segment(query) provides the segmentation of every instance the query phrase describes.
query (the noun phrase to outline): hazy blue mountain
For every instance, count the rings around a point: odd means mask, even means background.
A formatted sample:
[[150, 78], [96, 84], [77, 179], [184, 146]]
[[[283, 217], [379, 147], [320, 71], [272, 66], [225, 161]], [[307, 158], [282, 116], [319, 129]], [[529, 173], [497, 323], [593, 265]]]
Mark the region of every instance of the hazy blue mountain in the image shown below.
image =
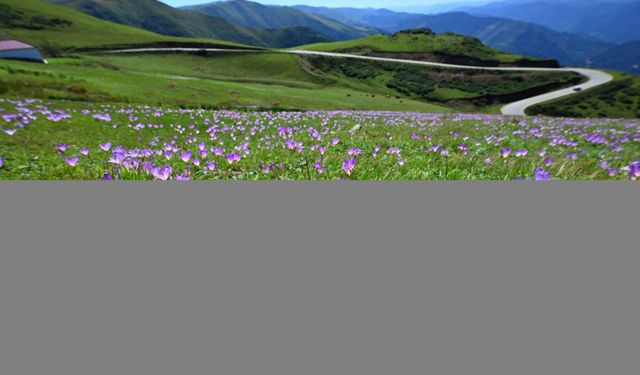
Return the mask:
[[622, 43], [640, 39], [640, 1], [636, 0], [623, 1], [619, 0], [563, 1], [539, 0], [493, 2], [484, 6], [464, 8], [465, 12], [476, 15], [491, 16], [523, 21], [539, 24], [563, 32], [587, 35], [615, 43]]
[[329, 37], [309, 28], [299, 27], [292, 27], [277, 29], [266, 29], [251, 28], [233, 24], [221, 18], [206, 15], [177, 9], [155, 0], [60, 0], [55, 2], [68, 6], [95, 17], [114, 22], [144, 29], [166, 35], [176, 36], [209, 38], [218, 39], [258, 46], [275, 47], [289, 47], [302, 44], [332, 40]]
[[396, 12], [387, 9], [361, 8], [347, 8], [349, 7], [339, 8], [317, 7], [302, 5], [294, 7], [307, 13], [333, 19], [346, 24], [354, 26], [367, 27], [375, 27], [390, 33], [396, 31], [399, 25], [408, 20], [412, 20], [420, 17], [422, 15], [410, 13]]
[[636, 41], [613, 47], [604, 52], [593, 59], [593, 66], [600, 67], [610, 68], [634, 74], [640, 74], [640, 41]]
[[221, 18], [236, 25], [255, 28], [269, 29], [282, 27], [299, 26], [310, 28], [335, 40], [345, 40], [363, 37], [381, 31], [368, 26], [347, 25], [336, 20], [305, 12], [292, 7], [280, 6], [269, 6], [245, 0], [229, 0], [185, 7], [183, 9]]
[[589, 59], [599, 55], [612, 46], [612, 44], [570, 34], [558, 32], [542, 26], [524, 22], [492, 17], [479, 17], [461, 13], [447, 13], [436, 15], [427, 15], [407, 22], [402, 26], [412, 28], [427, 27], [439, 33], [452, 32], [476, 37], [489, 46], [509, 52], [523, 54], [543, 58], [555, 58], [563, 64], [568, 65], [586, 65]]

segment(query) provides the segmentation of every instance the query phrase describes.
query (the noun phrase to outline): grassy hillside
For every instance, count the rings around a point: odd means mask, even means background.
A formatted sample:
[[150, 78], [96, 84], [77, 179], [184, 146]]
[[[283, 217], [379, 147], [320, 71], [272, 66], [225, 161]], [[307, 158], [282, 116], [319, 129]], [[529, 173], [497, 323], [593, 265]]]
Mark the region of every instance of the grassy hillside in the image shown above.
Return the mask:
[[[510, 54], [485, 46], [476, 38], [449, 33], [441, 34], [436, 34], [427, 29], [417, 29], [399, 32], [392, 35], [385, 35], [379, 34], [360, 39], [341, 42], [323, 43], [304, 46], [303, 48], [310, 50], [344, 52], [360, 54], [385, 53], [393, 54], [398, 53], [431, 54], [454, 57], [463, 57], [501, 64], [507, 64], [524, 60], [535, 61], [535, 59], [526, 58], [520, 55]], [[425, 57], [429, 59], [430, 55]]]
[[524, 22], [492, 17], [480, 17], [469, 15], [465, 13], [444, 13], [446, 14], [427, 15], [404, 22], [400, 27], [407, 28], [429, 27], [437, 33], [450, 32], [477, 37], [489, 46], [504, 51], [542, 58], [550, 58], [557, 59], [562, 65], [584, 65], [587, 59], [594, 57], [612, 46], [608, 43], [594, 41], [590, 38], [558, 32], [541, 26]]
[[[47, 54], [60, 50], [65, 50], [78, 48], [97, 47], [112, 45], [124, 45], [145, 44], [164, 41], [185, 42], [206, 42], [202, 40], [170, 37], [131, 27], [104, 21], [84, 14], [62, 6], [48, 3], [41, 0], [3, 0], [0, 4], [0, 34], [6, 34], [13, 38], [27, 42], [39, 47]], [[209, 40], [207, 42], [223, 45], [234, 45], [233, 43]]]
[[615, 80], [602, 86], [591, 89], [564, 99], [560, 99], [546, 103], [541, 104], [530, 108], [528, 113], [534, 115], [539, 114], [552, 116], [575, 117], [615, 117], [640, 118], [640, 77], [633, 75], [610, 71], [609, 73], [615, 76]]
[[166, 35], [185, 37], [210, 38], [224, 40], [258, 46], [281, 47], [290, 47], [301, 41], [306, 43], [331, 40], [326, 36], [309, 28], [292, 27], [266, 30], [233, 24], [221, 18], [173, 8], [155, 0], [60, 0], [59, 3], [104, 20], [132, 26]]
[[115, 102], [126, 102], [213, 107], [257, 107], [303, 109], [358, 109], [434, 111], [447, 111], [449, 107], [473, 111], [484, 111], [485, 107], [531, 95], [531, 90], [550, 90], [579, 78], [569, 74], [508, 73], [425, 68], [403, 64], [307, 57], [278, 53], [255, 52], [250, 54], [230, 53], [99, 55], [52, 59], [47, 66], [20, 62], [0, 61], [0, 95], [14, 97], [28, 97]]
[[54, 58], [46, 65], [4, 60], [0, 60], [0, 96], [74, 100], [79, 101], [165, 105], [177, 105], [189, 107], [224, 108], [249, 108], [330, 109], [403, 110], [423, 112], [447, 112], [446, 107], [407, 98], [388, 98], [371, 88], [357, 88], [342, 81], [330, 80], [307, 73], [299, 62], [298, 57], [291, 55], [262, 53], [257, 55], [241, 54], [225, 54], [214, 57], [182, 54], [167, 54], [112, 56], [101, 55], [76, 58]]
[[334, 40], [345, 40], [358, 38], [375, 33], [378, 30], [368, 27], [353, 27], [332, 19], [306, 13], [295, 8], [283, 6], [269, 6], [245, 0], [231, 0], [186, 7], [186, 9], [196, 12], [221, 18], [235, 24], [248, 27], [268, 29], [295, 26], [307, 27], [327, 36]]

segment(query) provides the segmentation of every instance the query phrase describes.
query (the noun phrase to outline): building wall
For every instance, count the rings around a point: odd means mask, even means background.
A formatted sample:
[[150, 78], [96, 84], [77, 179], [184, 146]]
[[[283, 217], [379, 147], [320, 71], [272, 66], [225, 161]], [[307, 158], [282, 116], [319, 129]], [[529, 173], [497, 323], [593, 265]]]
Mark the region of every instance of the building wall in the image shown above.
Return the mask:
[[0, 58], [5, 59], [14, 59], [33, 60], [43, 62], [44, 60], [40, 52], [36, 49], [23, 49], [25, 50], [4, 51], [0, 51]]

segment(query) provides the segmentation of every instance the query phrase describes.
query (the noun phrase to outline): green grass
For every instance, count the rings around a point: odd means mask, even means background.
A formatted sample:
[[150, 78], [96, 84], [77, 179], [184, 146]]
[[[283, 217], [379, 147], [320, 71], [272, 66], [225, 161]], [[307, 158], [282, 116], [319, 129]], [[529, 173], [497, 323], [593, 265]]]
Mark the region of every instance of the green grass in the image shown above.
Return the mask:
[[496, 61], [506, 63], [514, 62], [525, 58], [524, 56], [506, 53], [483, 45], [479, 40], [471, 37], [448, 33], [444, 34], [402, 33], [391, 35], [385, 35], [379, 34], [360, 39], [346, 41], [314, 44], [303, 46], [303, 49], [328, 52], [341, 51], [359, 54], [371, 52], [406, 53], [440, 53], [455, 56], [467, 56], [483, 60]]
[[[6, 33], [12, 38], [27, 42], [40, 48], [48, 55], [54, 54], [67, 50], [81, 48], [96, 48], [115, 45], [126, 46], [168, 41], [177, 42], [204, 42], [223, 45], [237, 45], [237, 44], [216, 40], [181, 38], [161, 35], [148, 31], [105, 21], [87, 15], [66, 7], [39, 0], [3, 0], [1, 5], [6, 17], [0, 17], [0, 34]], [[33, 18], [43, 20], [44, 23], [35, 22]]]
[[531, 114], [571, 117], [611, 117], [640, 118], [640, 76], [621, 73], [613, 71], [608, 72], [614, 76], [615, 80], [602, 86], [587, 90], [583, 92], [575, 94], [567, 98], [555, 100], [532, 107], [527, 112]]
[[[595, 144], [585, 141], [584, 134], [600, 134], [612, 143], [623, 131], [635, 138], [640, 134], [640, 123], [623, 120], [566, 120], [546, 118], [514, 119], [488, 115], [337, 112], [285, 112], [181, 111], [171, 107], [162, 108], [61, 102], [20, 102], [14, 104], [0, 100], [0, 114], [16, 113], [17, 107], [33, 110], [30, 122], [11, 136], [0, 130], [0, 158], [4, 159], [0, 171], [0, 179], [101, 179], [105, 172], [123, 179], [152, 179], [151, 175], [108, 162], [116, 145], [131, 151], [152, 150], [148, 156], [136, 156], [136, 160], [171, 166], [175, 176], [184, 171], [193, 179], [279, 179], [288, 180], [333, 179], [404, 180], [422, 179], [507, 180], [532, 177], [536, 169], [542, 167], [556, 178], [585, 180], [628, 179], [628, 175], [620, 169], [640, 159], [640, 143], [632, 141], [620, 144], [624, 148], [615, 153], [608, 144]], [[224, 148], [223, 155], [196, 156], [202, 161], [197, 165], [180, 161], [180, 153], [188, 149], [197, 155], [201, 142], [207, 150], [217, 147]], [[352, 174], [347, 176], [341, 165], [352, 147], [362, 150]], [[67, 165], [61, 158], [79, 154], [85, 146], [89, 152], [75, 167]], [[506, 147], [530, 152], [527, 156], [501, 158], [501, 150]], [[48, 112], [61, 109], [71, 117], [57, 122], [47, 120]], [[168, 157], [155, 154], [154, 150], [164, 151], [171, 142], [181, 150]], [[231, 165], [224, 156], [235, 150], [243, 154], [242, 160]], [[559, 137], [576, 142], [575, 146], [550, 144], [550, 139]], [[303, 149], [297, 151], [284, 147], [287, 139], [299, 141]], [[448, 156], [427, 151], [433, 144], [449, 150]], [[97, 113], [111, 115], [111, 121], [99, 121], [92, 116]], [[619, 172], [612, 176], [601, 165], [604, 161]], [[98, 147], [105, 142], [113, 142], [113, 148], [106, 153]], [[543, 125], [547, 136], [533, 137], [524, 135], [538, 132]], [[206, 162], [216, 162], [215, 172], [205, 171]], [[55, 150], [61, 143], [70, 146], [62, 155]], [[249, 152], [245, 154], [239, 149], [246, 141]], [[553, 165], [545, 165], [546, 156], [554, 160]], [[322, 153], [316, 146], [327, 146], [326, 153]], [[468, 153], [459, 148], [461, 144], [468, 146]], [[3, 129], [11, 128], [12, 124], [2, 123]], [[315, 170], [316, 161], [325, 169]], [[273, 164], [273, 169], [265, 172], [263, 168]], [[545, 157], [538, 154], [539, 150], [547, 150]], [[566, 156], [574, 152], [578, 156], [574, 159]], [[399, 155], [388, 152], [397, 147]], [[335, 138], [341, 140], [337, 145], [330, 142]], [[371, 155], [379, 147], [378, 155]]]
[[294, 55], [265, 54], [238, 55], [226, 54], [215, 58], [190, 55], [87, 56], [80, 58], [68, 58], [52, 59], [50, 64], [45, 65], [13, 61], [0, 61], [0, 96], [11, 97], [22, 97], [150, 104], [167, 104], [191, 107], [254, 107], [304, 109], [357, 109], [380, 110], [406, 110], [426, 112], [445, 112], [450, 110], [442, 106], [405, 98], [388, 98], [375, 92], [358, 90], [339, 83], [328, 83], [321, 77], [316, 77], [305, 72]]

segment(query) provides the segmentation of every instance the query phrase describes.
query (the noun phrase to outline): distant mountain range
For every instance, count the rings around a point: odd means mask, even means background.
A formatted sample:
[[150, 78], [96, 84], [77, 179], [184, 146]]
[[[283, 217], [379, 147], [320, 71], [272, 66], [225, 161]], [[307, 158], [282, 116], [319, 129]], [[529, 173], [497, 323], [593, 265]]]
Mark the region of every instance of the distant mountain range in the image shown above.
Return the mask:
[[[476, 37], [488, 46], [508, 52], [548, 59], [555, 59], [564, 65], [590, 65], [620, 69], [629, 72], [636, 72], [633, 67], [639, 65], [636, 39], [640, 41], [640, 7], [640, 0], [587, 0], [579, 2], [572, 0], [512, 0], [465, 8], [465, 12], [454, 12], [426, 15], [379, 9], [335, 8], [303, 6], [267, 6], [245, 0], [231, 0], [175, 9], [155, 0], [56, 0], [58, 2], [99, 18], [168, 35], [220, 39], [235, 42], [268, 47], [289, 47], [320, 42], [358, 39], [376, 33], [392, 33], [407, 29], [428, 28], [438, 33], [450, 32]], [[598, 18], [597, 8], [602, 12]]]
[[184, 7], [183, 9], [221, 18], [234, 24], [248, 27], [266, 29], [297, 26], [302, 27], [307, 27], [327, 36], [333, 40], [350, 40], [381, 32], [380, 28], [362, 25], [350, 25], [330, 18], [326, 18], [321, 15], [307, 13], [293, 7], [279, 6], [269, 6], [245, 0], [233, 0], [231, 1], [222, 1], [199, 5]]
[[548, 27], [557, 31], [594, 37], [613, 43], [623, 43], [640, 40], [640, 1], [636, 0], [626, 1], [617, 0], [589, 1], [562, 1], [540, 0], [516, 1], [511, 0], [492, 3], [477, 7], [468, 7], [459, 9], [473, 15], [498, 17], [528, 22]]
[[101, 19], [144, 29], [166, 35], [186, 37], [193, 37], [219, 39], [258, 46], [283, 47], [291, 47], [297, 45], [332, 40], [331, 38], [311, 28], [297, 26], [274, 29], [266, 29], [254, 27], [248, 27], [232, 23], [222, 18], [176, 9], [155, 0], [58, 0], [53, 2], [68, 6], [85, 13]]
[[398, 13], [383, 9], [379, 10], [367, 9], [298, 7], [310, 13], [319, 14], [337, 19], [352, 25], [369, 25], [376, 24], [387, 32], [396, 32], [404, 29], [425, 27], [439, 33], [450, 32], [476, 37], [489, 46], [508, 52], [521, 54], [543, 58], [554, 58], [566, 65], [584, 65], [592, 58], [611, 48], [613, 44], [588, 37], [559, 32], [536, 24], [493, 17], [480, 17], [461, 12], [455, 12], [431, 15], [419, 15], [407, 13]]

